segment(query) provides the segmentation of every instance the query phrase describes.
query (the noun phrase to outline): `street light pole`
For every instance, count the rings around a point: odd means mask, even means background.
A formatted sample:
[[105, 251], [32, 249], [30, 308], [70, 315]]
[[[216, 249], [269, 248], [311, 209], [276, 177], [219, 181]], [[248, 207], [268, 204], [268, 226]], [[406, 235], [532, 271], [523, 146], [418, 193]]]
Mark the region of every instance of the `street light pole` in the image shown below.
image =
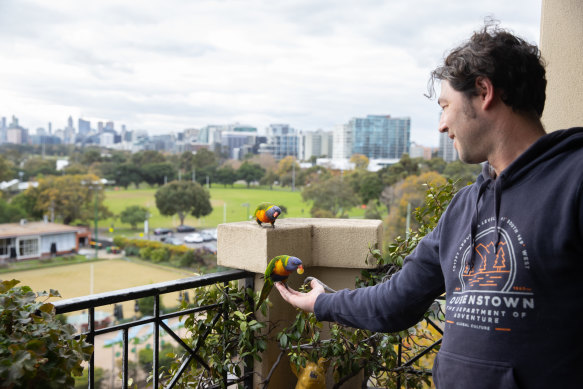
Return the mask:
[[97, 185], [94, 189], [95, 193], [94, 192], [95, 202], [95, 213], [94, 217], [95, 229], [95, 234], [94, 232], [95, 238], [94, 240], [95, 244], [95, 257], [97, 260], [98, 256], [98, 251], [99, 247], [98, 240], [98, 198]]

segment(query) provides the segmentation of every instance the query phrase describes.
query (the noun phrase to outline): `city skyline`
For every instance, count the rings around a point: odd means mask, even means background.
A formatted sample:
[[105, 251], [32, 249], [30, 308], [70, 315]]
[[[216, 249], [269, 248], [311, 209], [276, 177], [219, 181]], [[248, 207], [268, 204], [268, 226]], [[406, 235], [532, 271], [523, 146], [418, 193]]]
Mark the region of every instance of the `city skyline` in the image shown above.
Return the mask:
[[484, 4], [457, 0], [444, 4], [430, 0], [353, 2], [349, 1], [322, 2], [288, 1], [274, 3], [261, 0], [186, 3], [176, 0], [141, 2], [139, 7], [127, 1], [105, 1], [80, 5], [72, 0], [47, 3], [35, 0], [24, 2], [8, 0], [0, 3], [0, 50], [6, 54], [0, 72], [0, 116], [20, 118], [21, 125], [33, 131], [52, 122], [54, 128], [64, 128], [69, 116], [90, 120], [93, 128], [98, 121], [125, 124], [128, 130], [146, 130], [153, 135], [212, 124], [243, 123], [262, 129], [273, 123], [287, 123], [302, 131], [330, 130], [354, 117], [381, 115], [411, 118], [411, 141], [436, 147], [440, 141], [437, 129], [438, 105], [424, 96], [429, 73], [440, 61], [446, 51], [468, 37], [489, 15], [501, 21], [501, 27], [510, 29], [531, 42], [539, 43], [541, 0], [512, 2], [496, 0]]

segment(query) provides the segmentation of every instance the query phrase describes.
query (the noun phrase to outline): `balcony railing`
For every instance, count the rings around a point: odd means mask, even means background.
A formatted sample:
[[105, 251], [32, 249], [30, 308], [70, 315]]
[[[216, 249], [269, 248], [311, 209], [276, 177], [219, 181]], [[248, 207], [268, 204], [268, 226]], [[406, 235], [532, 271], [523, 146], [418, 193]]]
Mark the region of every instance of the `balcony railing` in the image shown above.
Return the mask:
[[[122, 384], [124, 389], [129, 385], [128, 365], [129, 343], [129, 329], [143, 325], [153, 323], [153, 388], [159, 388], [159, 375], [160, 327], [188, 352], [188, 357], [168, 384], [167, 388], [173, 388], [181, 376], [191, 363], [196, 363], [208, 370], [210, 366], [196, 353], [206, 338], [204, 334], [199, 338], [194, 349], [186, 344], [164, 321], [175, 317], [219, 309], [217, 316], [227, 314], [220, 303], [186, 309], [164, 314], [160, 314], [160, 296], [172, 292], [178, 292], [201, 287], [238, 280], [242, 280], [245, 288], [254, 288], [254, 274], [243, 270], [231, 270], [223, 272], [210, 274], [148, 285], [54, 302], [57, 314], [61, 314], [83, 310], [88, 310], [87, 331], [82, 333], [87, 336], [88, 343], [94, 344], [97, 336], [122, 330]], [[105, 328], [95, 328], [95, 311], [97, 307], [125, 302], [154, 296], [153, 317], [139, 319]], [[253, 364], [253, 359], [246, 361], [240, 377], [230, 378], [224, 375], [221, 383], [213, 387], [226, 387], [231, 384], [242, 382], [245, 388], [252, 388]], [[95, 350], [88, 367], [89, 388], [95, 388]]]

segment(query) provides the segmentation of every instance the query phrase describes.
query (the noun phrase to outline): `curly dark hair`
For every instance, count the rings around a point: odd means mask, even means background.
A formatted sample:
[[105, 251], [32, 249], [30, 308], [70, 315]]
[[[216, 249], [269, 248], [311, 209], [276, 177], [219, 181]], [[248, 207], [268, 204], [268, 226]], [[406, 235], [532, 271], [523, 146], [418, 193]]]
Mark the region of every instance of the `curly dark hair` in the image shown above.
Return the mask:
[[478, 77], [486, 77], [492, 81], [493, 87], [499, 90], [502, 101], [516, 112], [533, 115], [540, 119], [545, 105], [546, 93], [545, 63], [541, 57], [540, 51], [536, 45], [531, 44], [507, 31], [500, 28], [496, 22], [487, 20], [482, 30], [476, 31], [468, 41], [451, 51], [444, 61], [443, 65], [438, 67], [432, 72], [428, 85], [428, 97], [435, 97], [434, 84], [436, 80], [447, 80], [453, 89], [463, 93], [468, 97], [477, 95], [475, 82]]

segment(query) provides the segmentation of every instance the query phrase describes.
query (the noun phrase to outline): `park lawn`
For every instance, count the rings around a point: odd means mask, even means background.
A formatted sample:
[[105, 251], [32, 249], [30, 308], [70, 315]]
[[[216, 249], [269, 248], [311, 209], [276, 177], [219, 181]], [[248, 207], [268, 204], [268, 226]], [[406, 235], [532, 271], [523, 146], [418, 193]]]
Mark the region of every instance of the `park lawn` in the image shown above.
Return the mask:
[[[232, 188], [215, 185], [209, 189], [213, 210], [210, 215], [197, 219], [190, 215], [186, 216], [184, 223], [199, 228], [213, 228], [220, 224], [247, 220], [251, 217], [257, 205], [262, 202], [272, 202], [278, 205], [284, 205], [288, 212], [284, 217], [310, 217], [311, 204], [304, 202], [299, 191], [292, 191], [288, 189], [281, 189], [249, 188], [237, 186]], [[174, 228], [181, 223], [177, 215], [170, 217], [160, 215], [155, 202], [155, 193], [158, 188], [136, 189], [120, 189], [106, 191], [106, 205], [114, 214], [118, 215], [127, 207], [131, 205], [139, 205], [148, 208], [151, 215], [149, 222], [150, 231], [158, 227], [167, 227]], [[114, 227], [130, 233], [128, 225], [112, 218], [99, 221], [99, 229]], [[362, 218], [365, 211], [358, 206], [348, 212], [351, 218]], [[139, 224], [138, 229], [143, 232], [143, 224]]]
[[[33, 270], [19, 271], [2, 274], [2, 279], [9, 280], [13, 278], [22, 282], [18, 286], [28, 285], [36, 292], [54, 289], [58, 290], [63, 299], [85, 296], [91, 293], [91, 273], [93, 273], [93, 290], [94, 294], [174, 280], [193, 276], [196, 274], [184, 270], [167, 268], [153, 265], [135, 263], [120, 259], [110, 259], [86, 263], [81, 263], [56, 267], [42, 267]], [[163, 306], [176, 306], [178, 296], [176, 292], [162, 295]], [[123, 302], [123, 309], [125, 317], [133, 315], [134, 301]], [[99, 309], [113, 314], [113, 306], [107, 306]], [[60, 300], [51, 298], [51, 302]]]

